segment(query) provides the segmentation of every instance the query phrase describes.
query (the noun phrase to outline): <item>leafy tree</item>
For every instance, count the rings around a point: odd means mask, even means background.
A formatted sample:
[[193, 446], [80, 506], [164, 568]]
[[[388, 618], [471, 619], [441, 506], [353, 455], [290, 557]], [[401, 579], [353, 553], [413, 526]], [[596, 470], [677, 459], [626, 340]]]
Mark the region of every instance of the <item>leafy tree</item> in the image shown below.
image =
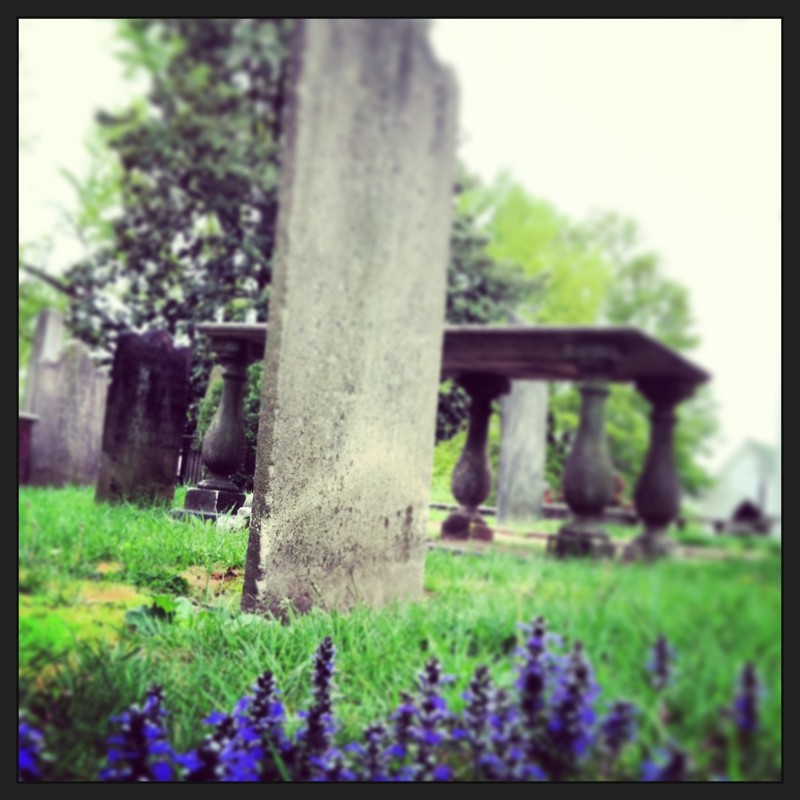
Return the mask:
[[[636, 222], [613, 212], [598, 212], [583, 222], [575, 222], [545, 201], [531, 195], [504, 173], [489, 187], [474, 189], [470, 196], [470, 208], [485, 221], [485, 229], [490, 239], [487, 255], [519, 266], [536, 290], [518, 306], [518, 313], [529, 322], [566, 325], [603, 324], [635, 326], [679, 352], [687, 352], [698, 344], [687, 289], [662, 275], [657, 254], [641, 250]], [[606, 409], [607, 430], [612, 458], [626, 485], [624, 497], [630, 500], [649, 445], [649, 405], [632, 386], [613, 384]], [[714, 404], [708, 389], [700, 389], [696, 398], [680, 406], [675, 447], [677, 466], [685, 490], [695, 494], [711, 482], [700, 461], [711, 445], [717, 429]], [[564, 464], [579, 422], [580, 397], [575, 385], [551, 382], [548, 427], [547, 481], [555, 490], [560, 487]]]
[[476, 210], [487, 218], [486, 231], [490, 241], [487, 251], [489, 256], [499, 261], [517, 265], [532, 283], [535, 289], [518, 307], [518, 314], [532, 322], [544, 324], [591, 324], [597, 319], [613, 276], [609, 263], [596, 248], [591, 246], [581, 237], [579, 228], [565, 215], [560, 213], [547, 201], [532, 197], [505, 172], [481, 195], [473, 200]]
[[[663, 275], [657, 254], [640, 249], [639, 232], [635, 222], [614, 212], [599, 212], [571, 230], [570, 237], [596, 253], [612, 268], [612, 278], [597, 315], [596, 323], [636, 327], [679, 353], [686, 354], [698, 345], [688, 292], [685, 287]], [[613, 461], [626, 482], [624, 497], [629, 500], [642, 469], [649, 444], [649, 404], [632, 385], [612, 384], [606, 408], [607, 431]], [[711, 477], [701, 465], [702, 457], [708, 454], [718, 429], [715, 405], [708, 387], [701, 387], [694, 398], [679, 405], [675, 435], [676, 466], [684, 489], [690, 494], [696, 494], [711, 484]], [[559, 452], [564, 452], [564, 446], [574, 430], [579, 401], [575, 387], [569, 387], [555, 393], [551, 404], [553, 436], [561, 445]]]
[[635, 222], [614, 212], [595, 212], [586, 223], [574, 227], [570, 234], [573, 240], [594, 251], [611, 266], [613, 277], [598, 314], [598, 321], [615, 325], [632, 325], [657, 338], [665, 345], [680, 352], [687, 352], [697, 347], [699, 340], [695, 332], [688, 291], [680, 284], [665, 277], [661, 271], [658, 257], [655, 253], [639, 251], [639, 233]]
[[[481, 324], [504, 323], [509, 313], [527, 299], [535, 296], [541, 289], [540, 285], [511, 262], [490, 256], [491, 234], [479, 221], [481, 209], [477, 201], [485, 190], [479, 180], [462, 166], [457, 186], [450, 244], [450, 262], [448, 268], [448, 286], [445, 317], [447, 324]], [[440, 391], [437, 419], [436, 442], [446, 441], [464, 427], [469, 407], [469, 398], [465, 391], [451, 381], [446, 381]]]
[[[280, 161], [280, 123], [290, 19], [135, 19], [119, 21], [118, 31], [125, 47], [120, 57], [131, 71], [145, 70], [152, 86], [148, 98], [120, 114], [99, 113], [99, 127], [120, 168], [119, 182], [122, 213], [112, 220], [110, 230], [96, 230], [105, 218], [88, 219], [97, 236], [85, 259], [65, 272], [64, 281], [70, 288], [71, 302], [67, 323], [73, 334], [110, 355], [118, 331], [160, 327], [194, 350], [191, 421], [195, 419], [196, 405], [204, 391], [211, 363], [204, 339], [195, 336], [196, 323], [211, 320], [266, 320], [277, 202], [277, 184]], [[81, 195], [83, 217], [94, 205]]]

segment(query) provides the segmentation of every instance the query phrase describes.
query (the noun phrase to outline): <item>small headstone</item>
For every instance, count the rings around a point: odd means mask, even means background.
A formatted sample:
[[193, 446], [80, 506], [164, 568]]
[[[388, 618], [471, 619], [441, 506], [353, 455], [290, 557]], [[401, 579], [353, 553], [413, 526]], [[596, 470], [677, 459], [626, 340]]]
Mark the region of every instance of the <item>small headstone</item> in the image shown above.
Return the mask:
[[431, 476], [440, 367], [453, 187], [456, 122], [454, 81], [431, 53], [424, 22], [408, 19], [299, 19], [292, 64], [295, 81], [287, 109], [278, 222], [252, 512], [242, 603], [244, 611], [283, 613], [287, 605], [302, 613], [314, 606], [339, 611], [363, 602], [377, 607], [391, 599], [422, 597], [428, 495]]
[[546, 434], [548, 401], [548, 383], [540, 381], [518, 381], [512, 381], [511, 392], [501, 398], [502, 433], [497, 495], [498, 523], [503, 524], [511, 522], [532, 520], [540, 517], [545, 485]]
[[96, 367], [86, 346], [81, 342], [69, 341], [55, 360], [49, 358], [32, 363], [31, 374], [35, 375], [35, 386], [30, 395], [30, 407], [25, 411], [35, 414], [39, 421], [31, 429], [30, 456], [28, 482], [33, 485], [59, 487], [69, 484], [93, 485], [98, 476], [108, 380], [107, 371]]
[[131, 501], [145, 504], [160, 500], [170, 501], [173, 497], [176, 468], [186, 421], [190, 349], [174, 347], [168, 334], [162, 331], [152, 331], [142, 335], [131, 333], [121, 334], [118, 339], [113, 364], [102, 444], [102, 466], [97, 483], [96, 500], [110, 502]]
[[36, 322], [36, 330], [25, 377], [21, 406], [21, 410], [32, 413], [37, 404], [36, 400], [39, 380], [39, 365], [43, 362], [55, 362], [61, 354], [63, 343], [63, 316], [55, 309], [44, 309], [38, 314]]

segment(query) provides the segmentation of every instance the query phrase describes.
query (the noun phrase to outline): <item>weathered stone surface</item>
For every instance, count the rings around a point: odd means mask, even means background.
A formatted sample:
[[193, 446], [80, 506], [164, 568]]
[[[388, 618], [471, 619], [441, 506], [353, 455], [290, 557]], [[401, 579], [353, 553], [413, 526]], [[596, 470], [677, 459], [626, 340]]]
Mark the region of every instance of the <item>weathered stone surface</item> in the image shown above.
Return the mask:
[[579, 383], [581, 395], [581, 415], [577, 435], [566, 461], [562, 480], [564, 497], [572, 513], [572, 517], [548, 543], [548, 550], [558, 556], [587, 555], [602, 557], [613, 557], [615, 551], [608, 535], [602, 526], [604, 509], [613, 497], [614, 485], [614, 472], [605, 431], [604, 406], [608, 393], [607, 380], [597, 374]]
[[497, 494], [498, 524], [530, 520], [540, 517], [542, 500], [545, 484], [545, 466], [548, 399], [548, 386], [546, 382], [523, 381], [512, 381], [510, 393], [501, 398], [502, 432]]
[[95, 497], [98, 501], [151, 503], [157, 500], [169, 500], [173, 497], [176, 468], [186, 417], [188, 390], [189, 349], [175, 348], [168, 334], [161, 331], [152, 331], [142, 335], [128, 333], [119, 335], [113, 364], [102, 444], [102, 464]]
[[489, 421], [492, 411], [492, 403], [499, 396], [508, 392], [511, 383], [503, 377], [490, 374], [474, 373], [460, 377], [459, 383], [470, 395], [469, 424], [466, 443], [452, 474], [451, 487], [453, 495], [459, 503], [459, 508], [448, 516], [441, 526], [442, 538], [468, 539], [473, 537], [490, 542], [493, 538], [493, 533], [478, 509], [491, 492], [492, 484], [492, 472], [487, 448]]
[[[108, 380], [107, 372], [96, 367], [85, 345], [76, 341], [69, 341], [57, 358], [40, 360], [35, 365], [35, 387], [31, 394], [31, 408], [26, 410], [39, 417], [31, 432], [30, 460], [28, 480], [31, 485], [60, 487], [68, 484], [93, 485], [98, 476]], [[44, 349], [48, 356], [52, 354], [52, 346]]]
[[18, 417], [18, 484], [24, 484], [28, 483], [30, 468], [30, 458], [32, 427], [40, 419], [36, 415], [26, 412], [19, 412]]
[[26, 371], [25, 380], [20, 408], [24, 411], [33, 413], [37, 405], [37, 398], [39, 382], [39, 365], [43, 362], [55, 362], [60, 356], [63, 343], [63, 316], [55, 309], [43, 309], [37, 316], [34, 341]]
[[622, 556], [628, 560], [657, 558], [674, 552], [675, 544], [667, 535], [668, 528], [677, 517], [680, 505], [681, 487], [675, 463], [673, 448], [674, 429], [676, 422], [675, 407], [691, 395], [695, 388], [693, 383], [669, 378], [651, 378], [638, 381], [637, 388], [647, 399], [651, 405], [651, 419], [650, 444], [644, 466], [635, 490], [634, 497], [637, 512], [644, 524], [644, 531], [629, 544]]
[[[241, 466], [245, 457], [246, 442], [242, 404], [248, 366], [259, 358], [263, 358], [263, 340], [256, 346], [246, 338], [239, 338], [243, 333], [246, 337], [252, 326], [229, 323], [199, 325], [197, 330], [210, 336], [214, 353], [219, 362], [212, 368], [206, 393], [207, 400], [214, 389], [214, 383], [222, 383], [219, 403], [202, 441], [201, 458], [206, 476], [186, 493], [183, 509], [172, 509], [172, 516], [179, 518], [198, 516], [208, 521], [214, 521], [236, 511], [243, 503], [245, 495], [231, 477]], [[214, 329], [222, 327], [226, 332], [221, 335], [207, 333], [209, 328]]]
[[188, 516], [197, 516], [209, 521], [213, 521], [224, 515], [234, 512], [241, 507], [245, 493], [237, 491], [229, 491], [199, 486], [187, 489], [183, 509], [172, 509], [172, 515], [177, 518]]
[[247, 611], [283, 613], [288, 605], [303, 613], [310, 608], [345, 609], [361, 602], [377, 606], [396, 598], [416, 598], [422, 595], [428, 491], [431, 475], [450, 229], [456, 128], [454, 80], [433, 58], [422, 22], [405, 19], [312, 19], [299, 21], [293, 57], [294, 87], [287, 109], [285, 143], [253, 505], [242, 606]]

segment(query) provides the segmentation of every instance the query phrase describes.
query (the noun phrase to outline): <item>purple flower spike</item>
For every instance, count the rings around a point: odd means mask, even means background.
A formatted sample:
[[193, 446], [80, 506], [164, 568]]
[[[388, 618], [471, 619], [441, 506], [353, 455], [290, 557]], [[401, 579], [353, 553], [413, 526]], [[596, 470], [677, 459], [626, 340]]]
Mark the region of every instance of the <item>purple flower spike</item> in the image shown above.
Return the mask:
[[651, 651], [651, 658], [648, 664], [648, 668], [652, 673], [652, 684], [659, 691], [664, 689], [670, 683], [672, 676], [672, 670], [671, 665], [675, 658], [675, 651], [669, 644], [664, 635], [659, 635]]
[[739, 688], [733, 703], [732, 712], [735, 724], [740, 738], [744, 740], [748, 739], [759, 729], [759, 722], [758, 703], [761, 690], [755, 668], [752, 663], [746, 663], [742, 669], [739, 678]]
[[100, 779], [113, 782], [146, 781], [175, 781], [175, 754], [166, 739], [163, 722], [168, 713], [162, 708], [163, 690], [158, 684], [149, 688], [143, 707], [133, 704], [128, 711], [112, 719], [118, 729], [118, 733], [108, 738], [109, 750], [107, 756], [107, 767], [101, 770]]
[[44, 745], [44, 738], [41, 732], [27, 722], [23, 714], [19, 711], [18, 716], [18, 781], [23, 782], [39, 781], [42, 777], [41, 764]]

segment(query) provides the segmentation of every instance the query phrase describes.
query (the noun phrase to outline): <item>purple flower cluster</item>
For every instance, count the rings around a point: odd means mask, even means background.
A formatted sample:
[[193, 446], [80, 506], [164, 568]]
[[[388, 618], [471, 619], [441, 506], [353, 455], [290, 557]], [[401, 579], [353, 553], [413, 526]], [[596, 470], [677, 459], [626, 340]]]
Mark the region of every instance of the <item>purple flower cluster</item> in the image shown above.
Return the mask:
[[41, 732], [30, 724], [23, 713], [19, 711], [18, 718], [18, 782], [30, 782], [40, 780], [42, 776], [41, 763], [43, 758], [44, 738]]
[[648, 782], [679, 782], [689, 780], [689, 766], [687, 754], [671, 742], [667, 749], [658, 752], [655, 759], [643, 762], [641, 769], [641, 780]]
[[[402, 693], [399, 705], [384, 722], [377, 721], [365, 728], [361, 740], [342, 744], [333, 708], [336, 648], [327, 636], [314, 653], [310, 702], [290, 727], [273, 673], [265, 671], [229, 715], [215, 711], [204, 722], [213, 728], [195, 749], [177, 754], [167, 742], [162, 689], [151, 686], [142, 707], [135, 705], [111, 720], [114, 725], [99, 781], [175, 781], [198, 782], [251, 781], [492, 781], [571, 780], [599, 774], [611, 779], [621, 753], [637, 736], [637, 707], [622, 699], [608, 704], [602, 717], [596, 711], [600, 690], [582, 644], [576, 641], [566, 653], [559, 637], [549, 633], [542, 617], [523, 627], [525, 639], [517, 653], [516, 678], [511, 687], [496, 687], [486, 666], [477, 667], [462, 697], [465, 705], [459, 714], [448, 708], [443, 688], [454, 679], [442, 672], [440, 661], [431, 657], [418, 675], [415, 690]], [[20, 714], [18, 781], [42, 780], [43, 738]], [[686, 780], [689, 774], [688, 757], [674, 743], [641, 766], [640, 779], [654, 781]], [[745, 665], [732, 709], [739, 731], [752, 733], [758, 725], [757, 705], [758, 683], [752, 665]], [[662, 635], [655, 644], [652, 665], [660, 686], [667, 685], [672, 651]]]
[[626, 742], [634, 741], [636, 734], [636, 708], [632, 703], [618, 699], [612, 703], [609, 712], [601, 721], [599, 732], [601, 743], [606, 752], [609, 763], [615, 762]]
[[149, 781], [169, 781], [174, 779], [174, 753], [166, 738], [162, 722], [168, 713], [162, 708], [163, 692], [160, 686], [154, 685], [147, 692], [145, 702], [141, 708], [135, 704], [128, 710], [110, 720], [117, 725], [117, 732], [108, 738], [107, 765], [101, 771], [99, 780], [112, 782]]

